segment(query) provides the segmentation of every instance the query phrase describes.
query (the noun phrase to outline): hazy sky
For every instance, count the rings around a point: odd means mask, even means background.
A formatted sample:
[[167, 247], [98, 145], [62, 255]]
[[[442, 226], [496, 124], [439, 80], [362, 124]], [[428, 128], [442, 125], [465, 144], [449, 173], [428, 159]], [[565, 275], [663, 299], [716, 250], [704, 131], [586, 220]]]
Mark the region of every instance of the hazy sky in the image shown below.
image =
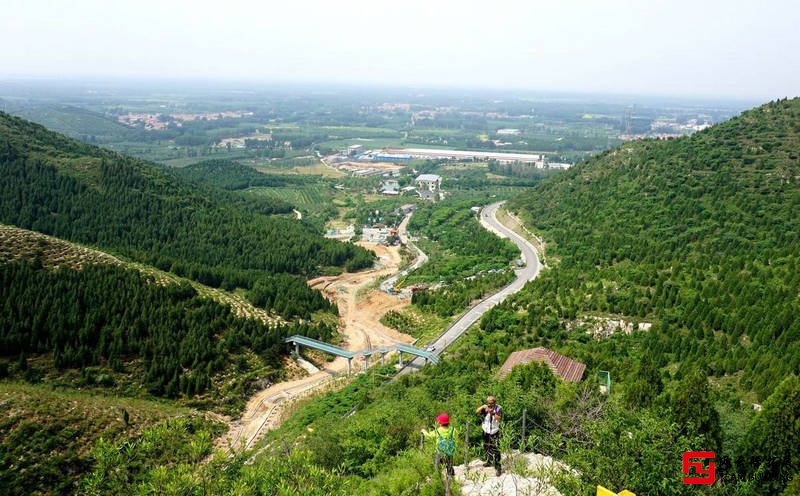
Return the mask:
[[86, 0], [0, 0], [0, 76], [193, 78], [281, 82], [343, 82], [503, 88], [542, 90], [734, 97], [766, 99], [800, 95], [800, 0], [751, 0], [634, 0], [415, 1], [284, 0], [280, 1]]

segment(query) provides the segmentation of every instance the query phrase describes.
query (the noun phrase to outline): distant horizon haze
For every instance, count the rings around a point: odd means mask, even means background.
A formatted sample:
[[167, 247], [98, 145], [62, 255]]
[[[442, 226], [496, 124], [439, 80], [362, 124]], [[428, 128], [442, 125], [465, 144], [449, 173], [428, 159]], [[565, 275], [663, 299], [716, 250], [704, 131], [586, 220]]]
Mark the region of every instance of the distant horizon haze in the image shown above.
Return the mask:
[[285, 94], [305, 95], [352, 94], [382, 96], [391, 101], [400, 103], [404, 99], [447, 96], [453, 98], [466, 98], [470, 97], [497, 98], [499, 103], [506, 99], [529, 99], [533, 102], [540, 101], [554, 101], [640, 105], [659, 104], [690, 105], [694, 104], [732, 106], [738, 108], [748, 108], [760, 105], [769, 101], [792, 97], [787, 95], [762, 98], [724, 96], [716, 95], [682, 95], [658, 93], [564, 90], [541, 88], [519, 88], [491, 86], [464, 86], [440, 84], [408, 84], [366, 83], [283, 80], [252, 80], [190, 77], [174, 78], [107, 76], [100, 75], [66, 76], [46, 76], [4, 75], [0, 72], [0, 98], [17, 92], [7, 90], [14, 87], [30, 90], [43, 89], [57, 89], [88, 92], [117, 91], [131, 91], [134, 87], [144, 93], [156, 91], [175, 91], [185, 96], [194, 92], [215, 94], [234, 93], [263, 93], [270, 96]]
[[48, 0], [6, 0], [0, 23], [0, 43], [9, 48], [0, 52], [0, 79], [17, 80], [21, 78], [210, 81], [221, 83], [351, 85], [371, 87], [411, 87], [622, 95], [643, 95], [764, 101], [800, 95], [800, 32], [795, 25], [800, 16], [800, 2], [777, 0], [754, 2], [710, 0], [701, 2], [684, 0], [639, 2], [623, 0], [599, 1], [569, 0], [560, 2], [502, 0], [497, 2], [409, 0], [401, 4], [348, 0], [337, 2], [292, 1], [254, 4], [243, 0], [158, 2], [154, 0], [108, 2], [81, 0], [65, 3]]

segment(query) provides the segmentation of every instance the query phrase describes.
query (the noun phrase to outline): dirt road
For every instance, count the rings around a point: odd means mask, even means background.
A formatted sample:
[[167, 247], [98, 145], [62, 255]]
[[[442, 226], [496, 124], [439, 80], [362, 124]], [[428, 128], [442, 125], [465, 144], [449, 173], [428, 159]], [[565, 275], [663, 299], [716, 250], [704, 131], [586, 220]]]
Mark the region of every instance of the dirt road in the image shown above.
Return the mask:
[[[344, 340], [341, 346], [351, 351], [393, 344], [413, 342], [413, 338], [383, 325], [378, 321], [388, 310], [397, 310], [411, 304], [408, 300], [395, 298], [377, 289], [377, 280], [397, 272], [401, 264], [400, 247], [387, 247], [370, 243], [357, 243], [362, 246], [375, 252], [380, 259], [373, 269], [356, 273], [346, 273], [339, 276], [326, 276], [309, 281], [310, 286], [321, 291], [337, 303], [340, 315], [340, 327]], [[283, 408], [287, 402], [321, 387], [330, 382], [336, 374], [346, 371], [347, 363], [344, 358], [337, 358], [331, 362], [327, 362], [319, 373], [299, 379], [276, 384], [257, 393], [248, 402], [241, 418], [232, 422], [227, 436], [223, 439], [224, 447], [233, 451], [248, 449], [268, 431], [279, 424]], [[353, 364], [355, 370], [364, 365], [362, 359], [356, 358]]]
[[411, 241], [407, 232], [407, 226], [412, 214], [407, 214], [398, 227], [398, 236], [402, 244], [411, 250], [415, 257], [410, 266], [404, 270], [385, 280], [381, 285], [381, 289], [385, 292], [394, 287], [399, 279], [406, 276], [426, 263], [429, 259], [427, 255], [415, 245]]

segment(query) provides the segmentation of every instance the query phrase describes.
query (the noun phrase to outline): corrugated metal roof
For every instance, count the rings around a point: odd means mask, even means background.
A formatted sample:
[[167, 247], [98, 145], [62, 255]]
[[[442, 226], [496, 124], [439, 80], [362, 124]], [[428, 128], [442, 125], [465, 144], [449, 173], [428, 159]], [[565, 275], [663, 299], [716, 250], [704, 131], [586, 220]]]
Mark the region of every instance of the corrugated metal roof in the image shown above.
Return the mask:
[[576, 382], [580, 381], [586, 368], [585, 364], [570, 359], [551, 350], [540, 347], [538, 348], [523, 350], [512, 352], [502, 366], [497, 376], [501, 379], [505, 378], [515, 366], [530, 363], [534, 361], [547, 364], [554, 374], [569, 382]]

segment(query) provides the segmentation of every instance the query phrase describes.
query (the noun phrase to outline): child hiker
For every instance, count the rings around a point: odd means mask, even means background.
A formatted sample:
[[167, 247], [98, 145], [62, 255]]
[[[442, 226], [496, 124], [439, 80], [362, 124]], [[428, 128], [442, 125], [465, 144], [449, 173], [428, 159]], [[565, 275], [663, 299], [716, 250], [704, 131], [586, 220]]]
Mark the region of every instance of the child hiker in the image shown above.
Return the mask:
[[432, 431], [420, 430], [426, 438], [435, 439], [437, 443], [436, 446], [435, 465], [438, 469], [441, 463], [445, 464], [447, 474], [450, 478], [454, 475], [453, 460], [456, 444], [455, 445], [456, 435], [455, 428], [451, 426], [448, 413], [441, 413], [436, 418], [437, 427]]

